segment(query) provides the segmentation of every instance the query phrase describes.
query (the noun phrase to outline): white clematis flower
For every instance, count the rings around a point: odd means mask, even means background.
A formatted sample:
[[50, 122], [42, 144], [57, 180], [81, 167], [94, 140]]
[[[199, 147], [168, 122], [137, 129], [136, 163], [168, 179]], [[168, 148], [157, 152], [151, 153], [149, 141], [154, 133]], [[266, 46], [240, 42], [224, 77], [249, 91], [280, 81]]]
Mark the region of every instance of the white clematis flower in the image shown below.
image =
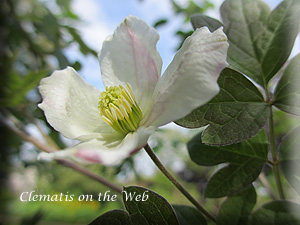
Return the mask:
[[39, 88], [43, 101], [39, 106], [44, 112], [47, 119], [51, 126], [68, 138], [82, 141], [77, 146], [52, 153], [42, 153], [39, 158], [48, 159], [69, 158], [84, 163], [101, 163], [105, 165], [114, 165], [144, 147], [149, 137], [158, 127], [185, 116], [195, 109], [211, 100], [219, 91], [217, 80], [222, 69], [227, 66], [226, 57], [228, 47], [227, 38], [221, 28], [212, 33], [206, 27], [198, 29], [189, 37], [185, 41], [162, 76], [161, 75], [162, 60], [155, 47], [160, 35], [143, 21], [133, 16], [129, 16], [118, 26], [113, 35], [108, 37], [105, 41], [99, 56], [102, 78], [107, 90], [99, 92], [95, 87], [85, 82], [73, 68], [56, 71], [49, 77], [42, 80]]

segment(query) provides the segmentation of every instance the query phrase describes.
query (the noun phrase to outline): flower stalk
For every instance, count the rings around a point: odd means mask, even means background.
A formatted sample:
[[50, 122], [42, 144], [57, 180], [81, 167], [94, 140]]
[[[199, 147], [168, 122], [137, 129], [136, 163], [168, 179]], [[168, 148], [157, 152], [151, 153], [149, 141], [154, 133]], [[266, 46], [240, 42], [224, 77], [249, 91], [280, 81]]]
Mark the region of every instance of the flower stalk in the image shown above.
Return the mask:
[[160, 170], [176, 187], [193, 205], [207, 217], [216, 223], [216, 218], [213, 216], [202, 207], [198, 201], [194, 199], [186, 189], [177, 181], [163, 165], [153, 151], [149, 145], [147, 144], [144, 148], [147, 153], [152, 160], [155, 164]]
[[274, 129], [274, 125], [272, 108], [271, 108], [269, 120], [269, 140], [270, 148], [272, 156], [273, 162], [273, 170], [276, 182], [276, 184], [280, 198], [281, 199], [285, 199], [285, 197], [283, 189], [280, 175], [279, 162], [278, 156], [275, 139]]

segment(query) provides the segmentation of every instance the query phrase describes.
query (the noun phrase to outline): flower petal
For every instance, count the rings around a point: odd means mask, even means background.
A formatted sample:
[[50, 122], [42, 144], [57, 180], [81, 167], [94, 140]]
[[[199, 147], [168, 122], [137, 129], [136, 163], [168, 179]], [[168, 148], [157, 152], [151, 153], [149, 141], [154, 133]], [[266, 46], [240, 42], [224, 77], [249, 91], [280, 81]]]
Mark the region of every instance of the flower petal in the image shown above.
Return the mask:
[[108, 37], [106, 41], [103, 44], [101, 52], [99, 56], [101, 72], [103, 81], [106, 86], [124, 85], [128, 82], [130, 84], [138, 103], [142, 110], [147, 104], [152, 96], [153, 91], [161, 73], [162, 61], [160, 56], [156, 48], [156, 44], [159, 38], [159, 36], [155, 29], [151, 28], [142, 20], [133, 16], [129, 16], [119, 25], [112, 36]]
[[153, 102], [147, 114], [141, 124], [145, 126], [160, 126], [181, 118], [185, 116], [198, 107], [206, 103], [214, 97], [219, 92], [219, 88], [217, 81], [219, 75], [223, 68], [227, 66], [226, 58], [228, 46], [227, 39], [221, 28], [211, 33], [206, 26], [195, 31], [192, 36], [188, 37], [181, 48], [176, 54], [173, 60], [159, 80], [153, 96]]
[[38, 156], [40, 160], [47, 160], [67, 158], [74, 160], [81, 163], [101, 163], [107, 166], [115, 165], [121, 162], [122, 160], [135, 153], [147, 144], [147, 141], [150, 135], [155, 131], [155, 127], [147, 127], [149, 128], [140, 127], [136, 132], [127, 134], [124, 139], [120, 139], [120, 137], [115, 137], [114, 145], [110, 139], [108, 146], [105, 140], [94, 139], [87, 142], [82, 143], [72, 148], [51, 153], [42, 153]]
[[100, 93], [95, 87], [85, 82], [83, 78], [72, 68], [68, 67], [67, 69], [55, 71], [50, 77], [42, 79], [39, 89], [43, 99], [42, 103], [38, 105], [44, 112], [48, 122], [53, 128], [62, 133], [65, 137], [84, 141], [99, 137], [100, 133], [110, 133], [114, 131], [101, 117], [98, 112], [98, 100]]

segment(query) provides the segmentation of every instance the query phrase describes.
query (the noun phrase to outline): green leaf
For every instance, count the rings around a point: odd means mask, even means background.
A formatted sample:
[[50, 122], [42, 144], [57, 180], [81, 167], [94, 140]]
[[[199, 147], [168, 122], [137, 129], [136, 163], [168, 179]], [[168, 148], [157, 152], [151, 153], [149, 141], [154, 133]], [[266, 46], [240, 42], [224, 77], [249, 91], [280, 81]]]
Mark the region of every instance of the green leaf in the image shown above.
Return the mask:
[[204, 132], [202, 139], [203, 143], [210, 145], [227, 145], [243, 141], [248, 139], [259, 132], [265, 124], [270, 113], [270, 107], [265, 103], [261, 94], [255, 86], [245, 77], [236, 71], [229, 69], [224, 69], [221, 73], [218, 82], [220, 89], [220, 93], [207, 104], [195, 110], [190, 114], [184, 118], [176, 121], [177, 124], [188, 128], [195, 128], [209, 125]]
[[219, 210], [219, 211], [217, 219], [217, 224], [220, 225], [240, 225], [247, 224], [248, 218], [252, 210], [256, 203], [256, 193], [254, 188], [251, 184], [250, 186], [238, 195], [232, 196], [233, 197], [228, 197], [222, 204]]
[[9, 107], [13, 107], [17, 106], [23, 102], [25, 97], [27, 93], [38, 85], [41, 79], [47, 75], [48, 75], [48, 71], [40, 71], [38, 72], [31, 72], [27, 74], [23, 77], [17, 74], [10, 74], [10, 76], [8, 79], [8, 85], [4, 90], [5, 94], [5, 98], [4, 99], [0, 99], [0, 105], [3, 106]]
[[292, 48], [299, 29], [300, 0], [288, 0], [284, 1], [275, 9], [270, 14], [270, 9], [265, 3], [260, 0], [226, 0], [221, 7], [221, 13], [225, 27], [224, 30], [228, 37], [230, 45], [228, 52], [228, 61], [232, 67], [252, 78], [259, 84], [266, 88], [269, 80], [273, 77], [287, 60]]
[[56, 46], [55, 50], [54, 50], [53, 54], [57, 59], [59, 63], [59, 67], [62, 69], [63, 69], [70, 65], [70, 63], [68, 59], [65, 55], [62, 50], [59, 46]]
[[36, 29], [37, 29], [39, 33], [43, 34], [52, 42], [57, 45], [59, 45], [59, 43], [57, 43], [58, 39], [60, 39], [62, 34], [61, 33], [59, 29], [60, 25], [58, 19], [50, 10], [46, 9], [45, 13], [46, 13], [43, 17], [38, 19], [37, 23], [35, 23]]
[[258, 135], [244, 142], [227, 146], [222, 146], [218, 147], [214, 146], [208, 146], [201, 143], [201, 139], [202, 133], [199, 134], [192, 139], [188, 144], [188, 150], [192, 160], [199, 165], [208, 166], [217, 165], [221, 163], [228, 163], [230, 164], [218, 170], [210, 179], [207, 185], [205, 192], [206, 197], [215, 198], [226, 196], [234, 195], [242, 191], [256, 179], [260, 173], [266, 160], [267, 160], [268, 146], [266, 136], [264, 131], [261, 131]]
[[300, 195], [300, 153], [299, 149], [300, 141], [300, 126], [298, 126], [298, 127], [288, 134], [285, 138], [281, 144], [280, 149], [280, 160], [281, 158], [280, 165], [281, 167], [284, 175], [288, 181]]
[[79, 17], [75, 14], [72, 12], [71, 5], [71, 0], [56, 0], [56, 2], [61, 8], [65, 13], [64, 12], [64, 16], [68, 17], [75, 20], [79, 20]]
[[294, 114], [296, 115], [300, 115], [300, 60], [300, 54], [296, 56], [291, 60], [277, 86], [275, 92], [275, 98], [274, 105], [278, 108], [288, 113]]
[[75, 61], [71, 67], [72, 67], [77, 71], [79, 71], [80, 70], [82, 66], [80, 62], [79, 61]]
[[157, 28], [164, 25], [168, 23], [168, 19], [164, 18], [162, 19], [161, 19], [155, 22], [156, 23], [152, 26], [155, 28]]
[[68, 26], [64, 26], [72, 36], [73, 37], [73, 41], [77, 42], [79, 45], [81, 53], [85, 55], [89, 54], [89, 53], [95, 56], [96, 58], [97, 56], [97, 52], [92, 49], [86, 45], [84, 41], [82, 39], [77, 30], [73, 27]]
[[117, 210], [112, 210], [105, 213], [100, 216], [90, 223], [89, 225], [132, 225], [129, 215], [126, 211], [122, 210], [119, 210], [115, 209]]
[[220, 27], [224, 25], [219, 21], [208, 16], [201, 14], [193, 14], [190, 19], [194, 30], [201, 27], [206, 26], [208, 27], [211, 32], [215, 31], [216, 30]]
[[248, 225], [295, 225], [300, 223], [299, 216], [300, 209], [300, 205], [297, 204], [292, 202], [286, 201], [274, 201], [264, 205], [253, 213], [250, 224]]
[[124, 187], [123, 194], [123, 201], [127, 210], [130, 214], [131, 220], [134, 225], [141, 225], [139, 224], [148, 225], [158, 225], [156, 224], [165, 225], [179, 225], [176, 215], [171, 205], [167, 201], [166, 199], [154, 192], [148, 189], [136, 186], [130, 186], [128, 187]]
[[193, 207], [184, 205], [173, 205], [173, 207], [175, 211], [180, 224], [181, 225], [196, 225], [194, 224], [201, 225], [207, 225], [206, 219], [204, 217], [199, 211]]

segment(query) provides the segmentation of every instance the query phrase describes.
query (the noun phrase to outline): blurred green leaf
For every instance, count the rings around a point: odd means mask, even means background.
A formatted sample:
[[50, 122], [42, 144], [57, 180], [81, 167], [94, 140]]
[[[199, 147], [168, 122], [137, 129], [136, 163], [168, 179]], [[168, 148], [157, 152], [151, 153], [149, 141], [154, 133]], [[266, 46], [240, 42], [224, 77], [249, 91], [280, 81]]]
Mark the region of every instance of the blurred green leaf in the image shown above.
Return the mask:
[[105, 213], [97, 218], [88, 225], [132, 225], [129, 214], [125, 211], [116, 209], [117, 210], [112, 210]]
[[70, 63], [68, 59], [65, 55], [60, 47], [56, 46], [55, 50], [54, 50], [53, 54], [57, 59], [59, 63], [59, 68], [62, 69], [66, 68], [66, 67], [70, 66]]
[[292, 202], [286, 201], [274, 201], [264, 205], [253, 213], [250, 224], [248, 225], [293, 225], [300, 224], [299, 215], [300, 209], [300, 205], [297, 204]]
[[221, 90], [218, 95], [205, 105], [195, 110], [190, 114], [184, 118], [176, 121], [177, 124], [188, 128], [195, 128], [209, 125], [204, 131], [202, 139], [203, 143], [211, 145], [227, 145], [243, 141], [258, 133], [266, 123], [270, 112], [270, 107], [265, 103], [261, 94], [255, 86], [245, 77], [241, 74], [231, 69], [224, 69], [221, 73], [218, 82]]
[[246, 141], [236, 144], [225, 146], [216, 147], [214, 146], [208, 146], [201, 143], [202, 133], [200, 133], [191, 140], [188, 144], [188, 148], [189, 154], [192, 160], [199, 165], [206, 166], [211, 166], [223, 163], [228, 163], [230, 164], [218, 170], [210, 179], [207, 185], [205, 192], [206, 197], [215, 198], [234, 195], [241, 192], [257, 178], [261, 171], [267, 158], [268, 150], [267, 138], [264, 131], [261, 131], [258, 135]]
[[244, 190], [244, 191], [237, 195], [229, 197], [223, 202], [219, 210], [219, 212], [217, 218], [217, 224], [220, 225], [243, 225], [247, 224], [248, 218], [252, 210], [256, 203], [256, 198], [257, 196], [254, 188], [251, 184], [249, 187]]
[[89, 53], [97, 57], [97, 52], [92, 49], [86, 45], [84, 41], [82, 39], [78, 32], [74, 27], [66, 26], [65, 27], [72, 36], [73, 37], [73, 41], [78, 43], [80, 48], [81, 53], [85, 55], [89, 54]]
[[71, 68], [72, 67], [77, 71], [79, 71], [80, 70], [82, 66], [80, 62], [79, 61], [75, 61], [72, 66], [71, 64]]
[[193, 14], [190, 19], [191, 19], [191, 22], [194, 29], [195, 31], [198, 28], [205, 26], [207, 26], [211, 32], [212, 32], [216, 30], [220, 27], [224, 25], [219, 21], [208, 16], [201, 14], [197, 13], [199, 14]]
[[157, 28], [161, 26], [166, 24], [167, 22], [168, 24], [168, 19], [164, 18], [165, 19], [161, 19], [155, 22], [153, 26], [155, 28]]
[[298, 126], [298, 127], [288, 134], [283, 140], [283, 141], [280, 146], [280, 159], [281, 159], [280, 163], [283, 173], [288, 181], [300, 195], [300, 153], [299, 149], [300, 143], [300, 126]]
[[289, 56], [299, 29], [300, 0], [290, 0], [284, 1], [275, 9], [270, 13], [269, 6], [260, 0], [226, 0], [221, 7], [221, 13], [225, 27], [224, 30], [228, 37], [230, 45], [228, 52], [228, 60], [231, 66], [250, 77], [266, 89], [268, 82], [282, 66]]
[[1, 99], [0, 100], [0, 106], [11, 107], [15, 107], [22, 103], [26, 95], [29, 91], [37, 86], [41, 79], [48, 75], [48, 71], [41, 71], [37, 72], [31, 72], [26, 75], [22, 78], [20, 75], [16, 74], [15, 73], [10, 76], [8, 80], [8, 87], [5, 87], [5, 98]]
[[154, 192], [148, 189], [136, 186], [130, 186], [128, 187], [124, 187], [123, 194], [123, 201], [128, 212], [131, 218], [132, 223], [135, 225], [141, 225], [139, 224], [148, 225], [158, 225], [156, 224], [165, 225], [179, 225], [176, 215], [171, 205], [167, 201], [166, 199]]
[[213, 3], [207, 0], [202, 1], [202, 2], [203, 3], [198, 5], [195, 1], [192, 0], [188, 1], [188, 5], [185, 7], [183, 7], [176, 3], [176, 1], [172, 0], [173, 6], [176, 12], [179, 13], [184, 13], [186, 16], [186, 21], [188, 21], [191, 15], [197, 13], [203, 13], [214, 6]]
[[200, 212], [200, 211], [193, 207], [184, 205], [172, 205], [174, 209], [180, 224], [181, 225], [207, 225], [206, 219], [204, 217]]
[[288, 113], [294, 114], [296, 115], [300, 115], [300, 60], [300, 54], [299, 54], [293, 58], [290, 62], [286, 69], [277, 86], [275, 92], [275, 98], [274, 105], [278, 108]]
[[75, 20], [79, 20], [79, 18], [76, 14], [72, 12], [71, 6], [72, 0], [56, 0], [56, 3], [62, 8], [64, 12], [64, 16], [66, 16], [67, 17]]
[[59, 29], [60, 27], [60, 25], [58, 20], [49, 10], [45, 10], [47, 11], [47, 14], [42, 17], [38, 22], [34, 23], [38, 31], [39, 32], [43, 33], [48, 39], [57, 44], [57, 40], [61, 38], [61, 34]]

